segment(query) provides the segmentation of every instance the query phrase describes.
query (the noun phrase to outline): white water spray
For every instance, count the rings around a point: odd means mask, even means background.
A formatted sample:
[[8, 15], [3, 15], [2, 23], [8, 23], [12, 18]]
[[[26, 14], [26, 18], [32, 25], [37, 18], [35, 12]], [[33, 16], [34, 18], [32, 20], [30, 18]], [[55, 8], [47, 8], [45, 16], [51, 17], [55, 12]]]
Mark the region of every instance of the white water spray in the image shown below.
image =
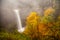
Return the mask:
[[23, 26], [22, 28], [21, 19], [19, 14], [19, 10], [17, 9], [14, 10], [14, 11], [17, 17], [17, 21], [18, 29], [19, 32], [23, 32], [25, 28]]

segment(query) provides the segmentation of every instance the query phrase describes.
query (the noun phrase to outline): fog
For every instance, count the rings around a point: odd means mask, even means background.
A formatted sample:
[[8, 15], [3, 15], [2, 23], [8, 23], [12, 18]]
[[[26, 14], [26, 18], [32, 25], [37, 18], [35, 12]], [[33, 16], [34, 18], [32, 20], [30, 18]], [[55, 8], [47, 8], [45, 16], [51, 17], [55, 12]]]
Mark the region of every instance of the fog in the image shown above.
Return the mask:
[[[1, 0], [1, 14], [0, 12], [1, 16], [1, 22], [2, 26], [8, 28], [8, 25], [15, 23], [16, 24], [17, 22], [17, 18], [15, 12], [12, 10], [17, 9], [19, 9], [19, 12], [21, 17], [22, 25], [25, 26], [25, 22], [26, 18], [29, 14], [30, 12], [35, 11], [38, 13], [40, 13], [38, 14], [42, 16], [45, 9], [49, 7], [53, 7], [53, 3], [54, 4], [52, 0]], [[15, 25], [15, 26], [16, 26], [16, 25]]]

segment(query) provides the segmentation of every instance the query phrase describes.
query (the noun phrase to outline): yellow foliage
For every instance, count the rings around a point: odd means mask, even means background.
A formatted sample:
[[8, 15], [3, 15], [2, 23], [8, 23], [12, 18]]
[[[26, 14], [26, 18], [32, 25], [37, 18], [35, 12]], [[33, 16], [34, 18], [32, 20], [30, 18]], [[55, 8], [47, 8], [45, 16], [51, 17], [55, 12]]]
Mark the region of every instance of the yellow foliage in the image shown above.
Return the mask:
[[[38, 16], [36, 12], [31, 12], [30, 15], [27, 17], [27, 21], [26, 21], [26, 27], [24, 32], [25, 34], [32, 34], [33, 33], [33, 36], [35, 35], [35, 36], [38, 35], [37, 32], [39, 32], [42, 33], [42, 35], [48, 35], [50, 29], [48, 29], [48, 27], [50, 25], [50, 26], [53, 26], [53, 24], [49, 22], [48, 22], [48, 18], [47, 18], [48, 16], [46, 17], [46, 16], [43, 16], [42, 18]], [[50, 14], [51, 12], [53, 12], [53, 9], [49, 8], [45, 11], [45, 15], [47, 15], [47, 13], [48, 13], [48, 15]], [[40, 20], [40, 18], [43, 19], [41, 21], [37, 21]], [[51, 17], [49, 17], [51, 21], [52, 20]], [[48, 24], [45, 23], [48, 22]], [[50, 11], [48, 12], [48, 11]]]
[[33, 25], [34, 26], [35, 25], [36, 27], [37, 23], [37, 22], [39, 18], [36, 12], [31, 12], [29, 16], [27, 18], [27, 22], [25, 23], [29, 24], [28, 23]]
[[31, 12], [29, 16], [27, 18], [26, 24], [26, 28], [24, 32], [25, 34], [29, 34], [35, 31], [36, 33], [37, 29], [38, 21], [39, 17], [36, 12]]
[[37, 13], [35, 12], [31, 12], [29, 16], [27, 17], [27, 21], [30, 22], [32, 20], [36, 20], [37, 18]]
[[[51, 8], [49, 8], [44, 11], [44, 15], [41, 19], [40, 15], [39, 17], [36, 12], [31, 12], [29, 16], [27, 17], [26, 22], [26, 28], [24, 32], [26, 34], [30, 35], [30, 37], [33, 37], [38, 36], [38, 32], [42, 34], [43, 35], [52, 35], [53, 34], [50, 28], [48, 27], [54, 27], [54, 25], [60, 26], [59, 24], [60, 22], [56, 21], [58, 22], [55, 23], [53, 16], [50, 15], [50, 14], [54, 15], [53, 14], [55, 11], [55, 9], [54, 9], [50, 7]], [[60, 16], [58, 16], [59, 21], [60, 20]]]
[[54, 9], [50, 7], [51, 8], [46, 9], [44, 12], [44, 16], [47, 16], [55, 12], [55, 9]]

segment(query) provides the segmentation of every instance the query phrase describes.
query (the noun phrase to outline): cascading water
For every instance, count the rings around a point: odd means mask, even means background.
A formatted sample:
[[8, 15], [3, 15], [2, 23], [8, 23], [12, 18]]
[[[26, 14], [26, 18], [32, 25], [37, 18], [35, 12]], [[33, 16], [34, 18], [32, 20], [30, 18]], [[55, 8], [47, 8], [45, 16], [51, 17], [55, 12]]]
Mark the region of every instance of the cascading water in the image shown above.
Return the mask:
[[24, 31], [24, 27], [22, 27], [21, 20], [19, 13], [19, 11], [20, 10], [16, 9], [14, 11], [17, 17], [17, 21], [18, 29], [19, 32], [23, 32]]

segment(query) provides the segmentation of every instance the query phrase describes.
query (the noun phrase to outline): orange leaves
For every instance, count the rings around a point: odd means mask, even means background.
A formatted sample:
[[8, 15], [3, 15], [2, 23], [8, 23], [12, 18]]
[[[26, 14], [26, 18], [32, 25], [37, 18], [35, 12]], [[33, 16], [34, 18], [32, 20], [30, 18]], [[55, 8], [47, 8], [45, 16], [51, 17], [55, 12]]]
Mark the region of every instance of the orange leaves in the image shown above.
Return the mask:
[[40, 23], [38, 27], [39, 28], [39, 32], [43, 34], [41, 35], [46, 35], [46, 34], [48, 30], [48, 26], [46, 24], [42, 23]]
[[[51, 8], [46, 9], [44, 12], [44, 16], [42, 17], [36, 14], [38, 13], [34, 12], [31, 12], [29, 16], [27, 18], [26, 24], [26, 28], [24, 32], [26, 34], [30, 35], [30, 37], [33, 37], [31, 38], [36, 37], [37, 37], [40, 32], [42, 35], [52, 35], [53, 33], [50, 28], [52, 28], [56, 26], [56, 25], [59, 26], [60, 26], [59, 24], [60, 22], [59, 23], [56, 19], [56, 22], [55, 22], [53, 14], [55, 11], [55, 9], [54, 9], [50, 7]], [[58, 16], [58, 20], [60, 20], [60, 16]]]
[[[42, 18], [38, 16], [36, 12], [31, 12], [29, 16], [27, 18], [26, 24], [26, 28], [24, 32], [27, 34], [36, 33], [33, 35], [37, 35], [37, 32], [39, 32], [43, 34], [43, 35], [47, 35], [49, 31], [47, 30], [49, 30], [48, 27], [49, 25], [52, 26], [52, 23], [49, 22], [49, 20], [51, 21], [52, 20], [50, 16], [45, 16], [47, 17], [43, 16]], [[45, 15], [49, 14], [48, 15], [52, 12], [53, 12], [53, 9], [52, 8], [48, 8], [45, 12]], [[49, 18], [50, 19], [48, 19], [48, 18]], [[48, 24], [47, 25], [47, 23], [48, 23]]]

